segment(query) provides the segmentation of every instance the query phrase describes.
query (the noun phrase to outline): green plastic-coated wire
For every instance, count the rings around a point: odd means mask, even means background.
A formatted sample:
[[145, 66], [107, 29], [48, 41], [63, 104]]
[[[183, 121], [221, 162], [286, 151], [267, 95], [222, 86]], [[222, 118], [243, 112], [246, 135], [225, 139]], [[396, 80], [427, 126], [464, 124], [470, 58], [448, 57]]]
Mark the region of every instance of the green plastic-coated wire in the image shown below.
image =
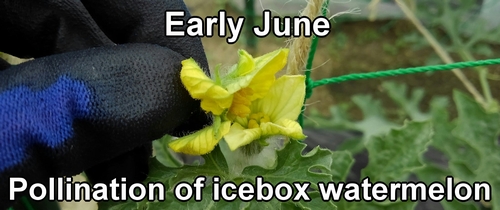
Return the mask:
[[[318, 41], [319, 41], [318, 37], [314, 36], [312, 39], [311, 47], [308, 55], [308, 59], [306, 65], [305, 75], [306, 79], [306, 99], [309, 98], [312, 94], [312, 90], [313, 88], [310, 83], [312, 82], [311, 76], [311, 72], [314, 59], [316, 50], [317, 50]], [[325, 17], [328, 11], [327, 9], [329, 4], [329, 0], [325, 0], [322, 6], [322, 15]]]
[[311, 88], [315, 88], [319, 86], [330, 84], [356, 80], [377, 78], [410, 74], [429, 72], [441, 71], [448, 70], [452, 70], [458, 68], [464, 68], [500, 64], [500, 59], [489, 59], [487, 60], [471, 61], [440, 65], [426, 66], [408, 68], [404, 68], [366, 73], [357, 73], [345, 75], [337, 77], [323, 79], [312, 82]]
[[[312, 94], [313, 90], [313, 83], [312, 85], [313, 80], [311, 78], [311, 71], [314, 58], [318, 43], [318, 37], [314, 36], [313, 37], [311, 43], [311, 47], [308, 56], [305, 73], [306, 81], [306, 92], [304, 102], [305, 104], [305, 100], [309, 98]], [[329, 0], [325, 0], [323, 3], [322, 8], [322, 15], [325, 17], [328, 11]], [[298, 122], [302, 127], [303, 123], [303, 115], [305, 108], [303, 104], [301, 111], [301, 113], [298, 118]]]
[[[312, 93], [314, 88], [324, 85], [338, 83], [347, 81], [351, 81], [365, 79], [370, 79], [384, 77], [394, 76], [419, 73], [440, 71], [451, 70], [459, 68], [467, 68], [472, 67], [492, 65], [496, 65], [500, 64], [500, 59], [489, 59], [485, 60], [460, 62], [449, 64], [440, 65], [424, 66], [408, 68], [402, 68], [393, 70], [389, 70], [366, 73], [357, 73], [339, 76], [340, 77], [327, 78], [316, 81], [312, 81], [310, 78], [310, 68], [307, 68], [306, 73], [306, 99], [310, 97]], [[303, 125], [303, 110], [298, 121], [301, 126]]]

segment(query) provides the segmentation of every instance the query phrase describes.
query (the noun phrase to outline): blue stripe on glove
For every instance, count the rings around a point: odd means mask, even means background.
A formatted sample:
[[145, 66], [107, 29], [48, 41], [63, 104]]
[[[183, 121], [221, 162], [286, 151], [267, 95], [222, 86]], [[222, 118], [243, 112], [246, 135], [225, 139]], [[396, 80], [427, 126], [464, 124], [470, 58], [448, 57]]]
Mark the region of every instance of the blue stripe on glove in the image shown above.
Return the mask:
[[0, 135], [1, 139], [0, 144], [0, 173], [6, 169], [22, 162], [25, 157], [26, 150], [29, 145], [40, 144], [52, 148], [59, 146], [66, 140], [74, 135], [72, 124], [75, 119], [83, 119], [90, 115], [90, 100], [91, 94], [89, 90], [82, 81], [73, 80], [67, 76], [61, 76], [56, 82], [46, 89], [42, 90], [33, 90], [25, 86], [20, 86], [4, 92], [0, 94], [0, 128], [2, 128]]

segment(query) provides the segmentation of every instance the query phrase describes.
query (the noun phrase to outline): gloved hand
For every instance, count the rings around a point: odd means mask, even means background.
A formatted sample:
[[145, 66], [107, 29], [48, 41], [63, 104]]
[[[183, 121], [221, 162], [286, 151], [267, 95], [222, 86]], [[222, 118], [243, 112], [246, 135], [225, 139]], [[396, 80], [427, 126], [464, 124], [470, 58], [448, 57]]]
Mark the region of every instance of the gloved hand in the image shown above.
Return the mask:
[[139, 182], [145, 178], [148, 170], [147, 161], [151, 153], [151, 141], [166, 135], [180, 136], [199, 129], [211, 122], [199, 106], [199, 101], [193, 100], [180, 82], [179, 73], [182, 60], [191, 57], [198, 61], [203, 68], [209, 70], [200, 38], [190, 37], [165, 37], [165, 10], [184, 10], [187, 14], [184, 20], [190, 15], [182, 0], [122, 0], [118, 1], [104, 0], [5, 0], [0, 2], [0, 51], [22, 58], [36, 59], [12, 67], [0, 58], [0, 209], [6, 209], [11, 203], [9, 199], [9, 177], [24, 177], [30, 185], [34, 182], [48, 184], [49, 177], [70, 176], [85, 171], [91, 182], [108, 182], [115, 178], [126, 177], [129, 182]]

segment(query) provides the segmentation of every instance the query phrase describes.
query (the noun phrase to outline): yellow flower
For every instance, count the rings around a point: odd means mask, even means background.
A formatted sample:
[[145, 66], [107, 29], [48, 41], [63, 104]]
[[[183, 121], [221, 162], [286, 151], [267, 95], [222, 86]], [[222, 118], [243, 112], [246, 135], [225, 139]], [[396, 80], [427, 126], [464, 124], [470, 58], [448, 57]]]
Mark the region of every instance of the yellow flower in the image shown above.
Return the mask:
[[215, 115], [221, 115], [224, 110], [230, 108], [233, 98], [233, 94], [230, 94], [226, 89], [219, 85], [215, 83], [212, 79], [208, 77], [194, 60], [191, 58], [186, 60], [182, 61], [182, 68], [180, 74], [182, 82], [190, 94], [194, 99], [200, 99], [202, 109], [208, 112], [211, 112]]
[[263, 98], [253, 101], [250, 107], [251, 113], [248, 117], [242, 118], [238, 116], [228, 132], [224, 137], [230, 148], [233, 151], [240, 147], [248, 144], [255, 140], [261, 139], [276, 135], [281, 135], [298, 140], [307, 137], [303, 134], [301, 126], [296, 121], [301, 111], [305, 94], [305, 77], [300, 75], [292, 76], [287, 75], [280, 78], [274, 83], [267, 94]]
[[257, 99], [264, 97], [276, 80], [275, 74], [285, 66], [288, 53], [288, 49], [280, 49], [256, 58], [255, 59], [244, 50], [239, 51], [240, 58], [238, 63], [232, 67], [227, 75], [220, 78], [217, 71], [215, 81], [207, 76], [199, 66], [193, 59], [189, 59], [182, 61], [181, 80], [187, 90], [193, 98], [201, 100], [201, 108], [207, 112], [211, 112], [214, 116], [215, 121], [214, 124], [194, 133], [170, 142], [168, 146], [176, 152], [194, 155], [202, 155], [211, 151], [224, 135], [228, 133], [232, 122], [237, 116], [242, 117], [247, 117], [251, 112], [250, 105]]
[[[192, 155], [203, 155], [208, 153], [212, 151], [220, 140], [220, 136], [219, 138], [215, 138], [214, 126], [208, 126], [203, 129], [196, 132], [190, 135], [180, 138], [169, 143], [169, 147], [176, 152]], [[229, 131], [231, 123], [230, 121], [226, 121], [221, 124], [220, 129], [221, 135], [225, 135]]]
[[181, 80], [184, 85], [192, 97], [201, 100], [201, 108], [207, 112], [211, 112], [215, 115], [220, 115], [227, 109], [230, 115], [235, 116], [246, 117], [249, 113], [249, 106], [251, 101], [263, 97], [267, 92], [276, 79], [274, 75], [286, 65], [286, 59], [288, 55], [288, 49], [280, 49], [256, 58], [255, 59], [244, 50], [239, 50], [239, 62], [231, 68], [229, 73], [218, 81], [215, 81], [208, 77], [193, 59], [189, 59], [182, 61]]
[[[239, 50], [240, 60], [237, 66], [237, 70], [232, 72], [236, 75], [234, 76], [230, 73], [227, 80], [222, 82], [227, 82], [226, 88], [230, 93], [234, 93], [234, 100], [229, 110], [229, 117], [233, 119], [237, 116], [240, 117], [247, 117], [250, 113], [250, 109], [249, 107], [252, 101], [264, 97], [267, 93], [276, 79], [274, 75], [286, 65], [288, 54], [288, 49], [281, 49], [253, 59], [245, 50]], [[231, 79], [235, 77], [236, 79]]]

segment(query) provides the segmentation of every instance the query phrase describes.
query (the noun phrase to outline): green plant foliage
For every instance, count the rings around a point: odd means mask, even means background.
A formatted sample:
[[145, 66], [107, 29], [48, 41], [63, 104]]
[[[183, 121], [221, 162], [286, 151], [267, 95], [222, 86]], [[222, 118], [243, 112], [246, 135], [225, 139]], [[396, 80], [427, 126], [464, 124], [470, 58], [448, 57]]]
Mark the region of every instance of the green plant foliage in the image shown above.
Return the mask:
[[186, 202], [178, 201], [173, 194], [173, 189], [176, 184], [182, 181], [186, 181], [190, 183], [197, 177], [203, 175], [209, 180], [214, 176], [220, 177], [220, 184], [227, 182], [233, 182], [237, 184], [244, 182], [249, 182], [255, 184], [255, 177], [262, 176], [263, 180], [272, 184], [276, 185], [281, 182], [293, 183], [298, 182], [302, 183], [307, 182], [311, 183], [311, 189], [317, 190], [317, 182], [327, 182], [344, 180], [353, 162], [353, 158], [349, 152], [335, 152], [317, 147], [304, 155], [301, 154], [306, 145], [296, 141], [291, 141], [281, 150], [277, 152], [278, 158], [276, 162], [276, 166], [272, 169], [266, 169], [256, 166], [250, 166], [244, 169], [241, 174], [232, 174], [229, 169], [227, 162], [221, 150], [217, 147], [214, 151], [207, 155], [203, 156], [205, 163], [200, 166], [191, 166], [187, 165], [180, 168], [167, 167], [162, 164], [155, 158], [151, 159], [149, 177], [145, 182], [163, 182], [167, 188], [166, 201], [136, 203], [132, 201], [117, 204], [112, 202], [104, 203], [100, 204], [100, 209], [110, 209], [114, 210], [121, 209], [178, 209], [182, 207], [190, 209], [258, 209], [262, 208], [275, 209], [287, 209], [293, 207], [293, 209], [314, 209], [321, 208], [334, 209], [336, 208], [333, 202], [323, 202], [318, 192], [310, 192], [309, 195], [312, 200], [311, 202], [300, 201], [298, 202], [281, 202], [277, 200], [272, 200], [268, 202], [260, 202], [254, 201], [246, 202], [239, 200], [232, 202], [221, 201], [217, 202], [212, 200], [212, 191], [213, 185], [209, 181], [203, 190], [202, 201], [198, 202], [193, 199]]
[[[486, 113], [484, 109], [467, 96], [458, 92], [454, 92], [454, 98], [457, 106], [459, 117], [458, 116], [457, 127], [451, 132], [455, 137], [463, 141], [467, 146], [468, 150], [477, 152], [478, 156], [468, 159], [461, 158], [450, 160], [450, 169], [453, 175], [461, 180], [471, 183], [477, 181], [487, 181], [492, 187], [492, 195], [500, 195], [500, 177], [497, 175], [500, 174], [500, 149], [498, 146], [498, 136], [500, 129], [500, 116], [496, 113]], [[500, 208], [500, 199], [492, 199], [492, 206], [496, 209]], [[463, 162], [477, 162], [477, 165], [467, 165]], [[469, 167], [461, 167], [465, 165]]]
[[356, 43], [359, 45], [365, 44], [378, 40], [380, 37], [380, 33], [379, 35], [378, 31], [371, 29], [366, 29], [366, 30], [359, 34], [357, 38], [356, 39]]
[[362, 177], [370, 177], [371, 182], [379, 181], [386, 182], [393, 181], [406, 180], [409, 173], [423, 166], [421, 157], [430, 142], [432, 135], [432, 127], [430, 122], [415, 122], [406, 124], [402, 129], [393, 129], [387, 135], [374, 137], [374, 139], [366, 144], [369, 155], [369, 164], [362, 170]]
[[168, 148], [168, 142], [172, 141], [172, 136], [166, 135], [160, 139], [153, 141], [153, 148], [155, 152], [156, 157], [159, 162], [166, 166], [173, 167], [180, 167], [183, 165], [180, 159]]
[[353, 103], [359, 107], [363, 114], [363, 119], [359, 121], [352, 121], [348, 113], [349, 106], [345, 104], [337, 106], [332, 106], [330, 110], [332, 114], [332, 118], [326, 119], [321, 116], [318, 111], [314, 110], [311, 113], [309, 120], [305, 122], [305, 127], [311, 127], [335, 129], [355, 130], [364, 133], [363, 139], [365, 142], [369, 141], [372, 136], [385, 133], [397, 125], [386, 118], [386, 114], [381, 104], [380, 100], [373, 99], [373, 97], [369, 95], [357, 95], [352, 97]]
[[464, 35], [468, 36], [468, 39], [463, 43], [467, 43], [466, 45], [471, 46], [482, 40], [483, 41], [498, 43], [498, 38], [500, 34], [500, 30], [496, 29], [488, 29], [485, 19], [477, 14], [480, 9], [481, 5], [476, 3], [478, 1], [466, 0], [454, 0], [456, 1], [449, 0], [437, 1], [428, 0], [424, 1], [419, 1], [418, 4], [417, 14], [419, 19], [423, 20], [423, 22], [428, 23], [429, 27], [427, 28], [440, 28], [444, 30], [454, 43], [459, 40], [452, 40]]
[[[380, 181], [386, 182], [407, 180], [410, 174], [415, 174], [419, 180], [427, 184], [434, 182], [444, 182], [446, 176], [453, 176], [455, 181], [478, 182], [488, 182], [492, 188], [492, 202], [488, 204], [495, 209], [500, 209], [500, 200], [495, 200], [495, 195], [499, 195], [500, 152], [497, 141], [500, 130], [500, 117], [498, 113], [489, 113], [470, 97], [458, 91], [454, 92], [453, 97], [458, 113], [458, 118], [451, 120], [448, 110], [449, 102], [446, 97], [436, 96], [431, 100], [428, 112], [422, 111], [419, 106], [425, 93], [423, 89], [415, 88], [409, 93], [407, 85], [391, 82], [385, 82], [381, 85], [390, 98], [398, 105], [403, 116], [398, 119], [388, 119], [380, 109], [381, 105], [369, 96], [353, 96], [352, 101], [363, 110], [364, 119], [357, 122], [350, 121], [347, 114], [348, 110], [345, 105], [339, 105], [331, 108], [332, 117], [328, 119], [321, 116], [316, 112], [311, 113], [306, 125], [341, 130], [346, 129], [355, 130], [363, 132], [363, 139], [367, 139], [357, 151], [368, 150], [369, 164], [362, 171], [362, 178], [368, 176], [371, 182]], [[382, 203], [372, 202], [340, 202], [339, 209], [414, 209], [415, 203], [410, 202]], [[441, 204], [445, 210], [458, 209], [479, 209], [478, 203], [454, 201], [442, 201]], [[448, 162], [446, 165], [421, 158], [424, 152], [431, 147], [441, 151]], [[376, 124], [358, 123], [377, 118], [378, 126], [384, 128], [383, 132], [374, 133], [370, 128]], [[343, 144], [352, 144], [350, 140]]]
[[[424, 167], [421, 158], [423, 153], [426, 149], [431, 140], [432, 132], [432, 127], [430, 122], [410, 122], [405, 124], [402, 128], [393, 129], [387, 134], [374, 137], [374, 139], [366, 144], [369, 155], [369, 163], [362, 171], [362, 177], [369, 177], [371, 183], [378, 182], [382, 182], [387, 183], [391, 181], [406, 181], [411, 172]], [[342, 202], [342, 209], [385, 209], [406, 209], [410, 210], [414, 208], [417, 203], [411, 202], [368, 202], [363, 201], [359, 202]]]

